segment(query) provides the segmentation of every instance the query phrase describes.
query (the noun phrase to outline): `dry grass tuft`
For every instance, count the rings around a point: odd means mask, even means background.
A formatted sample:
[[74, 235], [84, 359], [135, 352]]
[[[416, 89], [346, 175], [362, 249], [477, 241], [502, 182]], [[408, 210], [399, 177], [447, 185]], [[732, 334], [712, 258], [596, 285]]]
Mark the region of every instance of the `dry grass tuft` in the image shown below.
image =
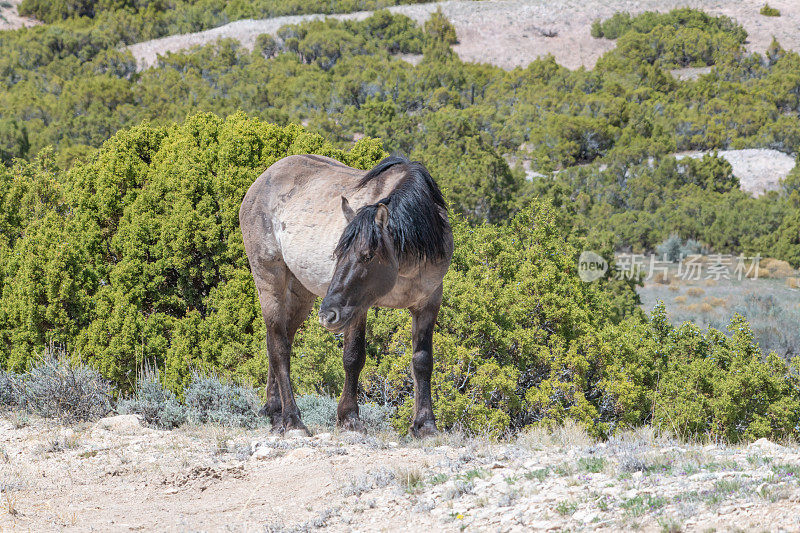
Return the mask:
[[710, 296], [705, 298], [704, 298], [703, 302], [708, 304], [714, 307], [727, 307], [728, 301], [724, 298]]
[[676, 284], [670, 284], [668, 288], [671, 291], [676, 292], [680, 290], [680, 285]]
[[[758, 276], [766, 278], [778, 278], [778, 279], [796, 276], [797, 272], [787, 261], [780, 260], [772, 258], [763, 258], [758, 265]], [[752, 273], [751, 277], [756, 274]]]
[[692, 297], [697, 297], [701, 296], [706, 293], [705, 292], [702, 288], [696, 287], [692, 287], [687, 290], [687, 294]]
[[800, 289], [800, 277], [788, 277], [786, 280], [786, 284], [789, 288], [796, 289]]
[[6, 487], [4, 491], [3, 504], [4, 509], [10, 516], [15, 517], [19, 514], [19, 510], [16, 506], [16, 497], [12, 494], [12, 490], [10, 488]]
[[424, 480], [422, 471], [418, 468], [414, 467], [404, 467], [395, 470], [395, 477], [405, 491], [406, 492], [412, 494], [420, 491], [424, 485]]
[[655, 283], [666, 284], [670, 284], [670, 277], [668, 273], [669, 272], [659, 272], [653, 276], [653, 280]]
[[551, 429], [539, 426], [530, 427], [518, 435], [517, 439], [517, 443], [526, 448], [538, 450], [548, 447], [557, 446], [568, 448], [586, 446], [592, 445], [596, 442], [583, 427], [571, 420], [566, 420], [562, 425]]
[[715, 308], [707, 302], [701, 303], [694, 303], [687, 305], [680, 305], [681, 309], [693, 313], [698, 313], [707, 314], [711, 313]]
[[682, 304], [686, 303], [687, 301], [687, 296], [683, 295], [679, 296], [677, 296], [674, 301], [677, 303]]

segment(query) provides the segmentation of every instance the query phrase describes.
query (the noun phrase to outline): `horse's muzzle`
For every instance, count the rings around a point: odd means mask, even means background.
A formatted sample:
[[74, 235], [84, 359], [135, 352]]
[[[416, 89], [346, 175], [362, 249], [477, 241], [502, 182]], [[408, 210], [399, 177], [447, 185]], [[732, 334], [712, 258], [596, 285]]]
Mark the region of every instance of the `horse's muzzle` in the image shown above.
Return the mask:
[[323, 309], [321, 308], [319, 312], [319, 318], [321, 325], [327, 329], [334, 331], [338, 329], [340, 325], [341, 318], [339, 310], [335, 309]]

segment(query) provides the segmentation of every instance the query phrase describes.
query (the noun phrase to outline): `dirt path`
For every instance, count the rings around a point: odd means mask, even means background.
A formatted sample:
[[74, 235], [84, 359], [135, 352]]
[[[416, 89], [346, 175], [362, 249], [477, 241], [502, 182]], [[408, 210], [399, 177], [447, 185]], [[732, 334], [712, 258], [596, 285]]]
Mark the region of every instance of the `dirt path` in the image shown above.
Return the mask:
[[67, 426], [11, 412], [0, 414], [0, 530], [43, 531], [59, 530], [76, 531], [311, 531], [428, 531], [493, 530], [504, 531], [551, 530], [672, 530], [695, 531], [739, 529], [797, 531], [800, 527], [800, 448], [762, 441], [739, 447], [688, 445], [660, 438], [647, 431], [599, 444], [576, 428], [565, 427], [554, 434], [532, 432], [508, 444], [446, 435], [422, 442], [398, 440], [397, 436], [318, 433], [313, 437], [269, 437], [262, 431], [245, 431], [204, 426], [165, 431], [143, 428], [134, 416], [113, 417], [96, 423]]
[[[638, 12], [649, 10], [667, 11], [673, 8], [687, 6], [701, 8], [712, 14], [725, 14], [738, 20], [749, 33], [748, 49], [759, 52], [766, 50], [774, 34], [785, 48], [800, 50], [800, 3], [793, 0], [775, 0], [769, 3], [781, 11], [782, 17], [764, 17], [757, 12], [763, 5], [763, 0], [613, 0], [589, 2], [577, 0], [509, 0], [491, 1], [458, 0], [435, 3], [390, 7], [392, 12], [405, 14], [418, 22], [426, 20], [432, 11], [440, 7], [456, 28], [459, 41], [455, 48], [462, 60], [474, 62], [486, 62], [506, 68], [524, 66], [537, 57], [552, 54], [559, 63], [573, 69], [582, 66], [591, 68], [599, 57], [614, 46], [612, 41], [592, 38], [589, 31], [592, 20], [606, 18], [619, 11]], [[172, 36], [129, 46], [141, 69], [155, 64], [158, 55], [212, 42], [221, 38], [236, 38], [246, 47], [252, 49], [256, 36], [262, 33], [274, 34], [281, 26], [324, 17], [320, 15], [305, 15], [259, 20], [242, 20], [202, 32]], [[339, 19], [364, 19], [369, 11], [333, 16]]]

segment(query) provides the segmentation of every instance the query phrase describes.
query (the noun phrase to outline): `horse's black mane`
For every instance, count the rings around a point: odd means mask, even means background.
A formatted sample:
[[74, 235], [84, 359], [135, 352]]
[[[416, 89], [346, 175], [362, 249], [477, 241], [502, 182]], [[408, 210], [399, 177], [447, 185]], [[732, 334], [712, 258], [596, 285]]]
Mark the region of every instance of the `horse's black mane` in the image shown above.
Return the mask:
[[380, 229], [375, 220], [378, 204], [385, 204], [390, 211], [388, 229], [394, 240], [395, 246], [401, 257], [411, 256], [419, 260], [426, 258], [435, 259], [445, 257], [447, 245], [445, 238], [449, 224], [440, 212], [440, 208], [447, 209], [442, 193], [429, 173], [420, 162], [410, 161], [406, 157], [394, 155], [383, 159], [360, 180], [357, 188], [362, 188], [391, 168], [398, 167], [406, 174], [388, 196], [375, 203], [360, 208], [353, 219], [346, 227], [335, 250], [335, 255], [339, 257], [352, 247], [357, 239], [364, 239], [372, 250], [376, 249], [380, 241]]

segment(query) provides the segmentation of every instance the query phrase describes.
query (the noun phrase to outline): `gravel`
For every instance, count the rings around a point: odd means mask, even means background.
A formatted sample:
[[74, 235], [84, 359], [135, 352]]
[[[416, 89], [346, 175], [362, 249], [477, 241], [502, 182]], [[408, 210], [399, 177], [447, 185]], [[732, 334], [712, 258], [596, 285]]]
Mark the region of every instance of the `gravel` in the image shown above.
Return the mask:
[[203, 425], [168, 431], [143, 427], [134, 415], [110, 417], [99, 422], [61, 426], [48, 419], [20, 419], [13, 411], [0, 414], [0, 512], [0, 530], [11, 526], [27, 530], [235, 530], [299, 531], [323, 528], [328, 531], [436, 531], [619, 530], [670, 531], [742, 530], [797, 531], [800, 527], [800, 447], [795, 443], [776, 443], [763, 439], [743, 445], [688, 443], [655, 434], [646, 428], [599, 443], [574, 426], [552, 432], [532, 431], [507, 442], [444, 433], [426, 441], [405, 440], [390, 432], [365, 436], [336, 430], [314, 435], [269, 436], [262, 430], [245, 430]]

